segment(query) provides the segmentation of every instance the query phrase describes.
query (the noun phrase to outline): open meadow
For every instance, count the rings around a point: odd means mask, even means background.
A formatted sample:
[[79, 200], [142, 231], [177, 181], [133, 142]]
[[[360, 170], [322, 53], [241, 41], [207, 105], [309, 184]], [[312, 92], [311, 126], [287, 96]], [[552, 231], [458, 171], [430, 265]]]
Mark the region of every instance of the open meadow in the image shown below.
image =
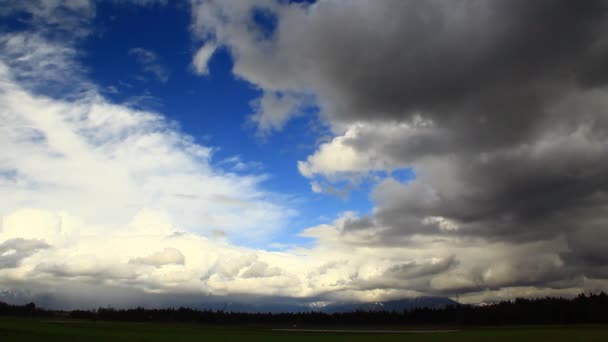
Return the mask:
[[[608, 325], [530, 326], [479, 327], [449, 328], [457, 331], [428, 332], [424, 329], [408, 327], [396, 328], [392, 327], [390, 332], [316, 332], [294, 331], [276, 331], [269, 327], [223, 326], [211, 326], [199, 324], [141, 323], [66, 320], [31, 318], [23, 318], [1, 317], [0, 322], [0, 338], [3, 342], [14, 341], [183, 341], [315, 341], [373, 341], [377, 342], [386, 341], [515, 341], [519, 342], [534, 341], [584, 341], [588, 342], [608, 340]], [[413, 330], [410, 332], [393, 332], [397, 330]]]

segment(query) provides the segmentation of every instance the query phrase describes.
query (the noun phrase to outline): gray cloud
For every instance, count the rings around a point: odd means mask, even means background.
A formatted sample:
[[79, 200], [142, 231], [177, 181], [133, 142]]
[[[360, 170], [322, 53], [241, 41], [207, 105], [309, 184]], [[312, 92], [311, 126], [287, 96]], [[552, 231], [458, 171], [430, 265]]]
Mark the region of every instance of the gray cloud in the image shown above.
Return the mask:
[[[407, 185], [389, 177], [378, 184], [371, 195], [375, 208], [369, 216], [348, 218], [334, 225], [343, 244], [411, 247], [417, 235], [439, 240], [446, 251], [463, 242], [475, 250], [484, 244], [503, 244], [507, 261], [498, 268], [478, 260], [454, 255], [456, 267], [449, 267], [411, 288], [439, 291], [477, 291], [521, 286], [550, 287], [574, 286], [583, 277], [603, 279], [607, 276], [608, 254], [597, 240], [608, 233], [608, 161], [605, 157], [608, 146], [608, 47], [605, 34], [608, 23], [607, 1], [433, 1], [321, 2], [311, 5], [266, 2], [244, 5], [212, 3], [195, 3], [195, 33], [229, 49], [235, 59], [234, 73], [268, 92], [287, 92], [316, 99], [321, 117], [337, 135], [299, 165], [301, 173], [316, 185], [345, 177], [357, 177], [371, 171], [412, 167], [418, 178]], [[262, 6], [278, 16], [277, 28], [269, 37], [260, 36], [253, 18], [253, 7]], [[280, 128], [294, 114], [275, 106], [256, 108], [255, 120]], [[554, 251], [520, 247], [547, 241], [560, 247]], [[383, 274], [385, 280], [394, 276]]]
[[[443, 126], [469, 126], [468, 133], [479, 132], [473, 137], [465, 133], [458, 137], [478, 144], [482, 138], [486, 143], [508, 142], [530, 132], [530, 119], [539, 117], [539, 110], [548, 96], [559, 96], [564, 85], [587, 86], [600, 83], [603, 76], [597, 72], [603, 65], [607, 51], [601, 41], [603, 37], [605, 3], [596, 1], [574, 4], [567, 1], [495, 1], [483, 3], [476, 1], [383, 1], [373, 5], [355, 1], [347, 4], [324, 2], [305, 7], [298, 5], [277, 5], [272, 2], [245, 5], [204, 3], [195, 8], [199, 22], [195, 29], [199, 34], [214, 37], [232, 50], [236, 59], [234, 72], [269, 92], [291, 90], [302, 94], [312, 92], [318, 97], [324, 113], [334, 122], [405, 119], [421, 113], [438, 121]], [[273, 35], [264, 41], [257, 32], [253, 14], [258, 7], [267, 7], [279, 16], [278, 25]], [[479, 121], [481, 116], [486, 117], [485, 124], [495, 124], [489, 136]], [[268, 120], [279, 116], [280, 108], [267, 109]], [[280, 119], [283, 123], [290, 110], [285, 109]]]
[[361, 290], [386, 289], [402, 289], [415, 290], [423, 292], [429, 292], [431, 287], [430, 282], [433, 277], [446, 272], [455, 267], [458, 263], [454, 257], [454, 255], [434, 262], [419, 262], [413, 261], [394, 265], [390, 267], [379, 276], [370, 278], [358, 277], [352, 281], [352, 287]]
[[33, 255], [39, 251], [50, 247], [48, 244], [41, 240], [35, 239], [28, 239], [17, 238], [4, 241], [0, 246], [0, 269], [7, 268], [13, 268], [19, 266], [22, 260]]

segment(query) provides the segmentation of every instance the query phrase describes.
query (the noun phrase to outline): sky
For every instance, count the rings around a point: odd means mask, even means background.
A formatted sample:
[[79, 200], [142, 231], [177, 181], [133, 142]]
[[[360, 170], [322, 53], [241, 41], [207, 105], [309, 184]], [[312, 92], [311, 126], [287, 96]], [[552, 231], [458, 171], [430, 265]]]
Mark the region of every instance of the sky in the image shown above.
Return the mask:
[[187, 301], [208, 299], [318, 303], [389, 300], [421, 296], [442, 296], [473, 303], [518, 297], [565, 296], [608, 290], [608, 94], [608, 3], [604, 1], [516, 0], [306, 1], [0, 0], [0, 294], [6, 299], [54, 298], [49, 303], [71, 308], [172, 304], [170, 297]]

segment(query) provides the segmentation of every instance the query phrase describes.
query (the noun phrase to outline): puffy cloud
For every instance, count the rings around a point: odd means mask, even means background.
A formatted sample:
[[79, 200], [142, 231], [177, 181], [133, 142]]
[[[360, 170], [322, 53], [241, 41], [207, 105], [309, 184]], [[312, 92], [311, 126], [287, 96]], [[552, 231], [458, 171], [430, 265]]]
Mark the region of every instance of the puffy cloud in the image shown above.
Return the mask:
[[[416, 156], [415, 150], [422, 147], [427, 148], [439, 134], [431, 121], [425, 120], [418, 116], [409, 122], [365, 123], [361, 122], [355, 123], [346, 128], [344, 133], [335, 137], [331, 141], [321, 144], [315, 153], [308, 157], [306, 161], [298, 161], [298, 169], [303, 176], [311, 178], [317, 175], [332, 178], [338, 178], [382, 170], [393, 170], [410, 166]], [[403, 149], [410, 149], [409, 153]]]

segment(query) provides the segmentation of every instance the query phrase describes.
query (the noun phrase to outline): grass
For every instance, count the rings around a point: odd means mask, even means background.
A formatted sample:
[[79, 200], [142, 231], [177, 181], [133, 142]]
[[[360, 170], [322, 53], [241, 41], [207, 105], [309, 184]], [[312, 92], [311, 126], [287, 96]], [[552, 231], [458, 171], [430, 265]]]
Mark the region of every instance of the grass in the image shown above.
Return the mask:
[[[13, 341], [172, 341], [286, 341], [294, 342], [301, 341], [371, 341], [375, 342], [392, 341], [472, 341], [490, 341], [494, 342], [507, 341], [525, 342], [530, 341], [583, 341], [587, 342], [600, 341], [608, 341], [608, 326], [599, 325], [553, 326], [524, 326], [464, 328], [457, 332], [411, 333], [396, 334], [378, 333], [324, 333], [302, 332], [278, 332], [263, 328], [220, 326], [211, 326], [192, 324], [142, 323], [86, 321], [31, 318], [14, 318], [0, 317], [0, 340], [4, 342]], [[407, 326], [398, 330], [407, 330]]]

